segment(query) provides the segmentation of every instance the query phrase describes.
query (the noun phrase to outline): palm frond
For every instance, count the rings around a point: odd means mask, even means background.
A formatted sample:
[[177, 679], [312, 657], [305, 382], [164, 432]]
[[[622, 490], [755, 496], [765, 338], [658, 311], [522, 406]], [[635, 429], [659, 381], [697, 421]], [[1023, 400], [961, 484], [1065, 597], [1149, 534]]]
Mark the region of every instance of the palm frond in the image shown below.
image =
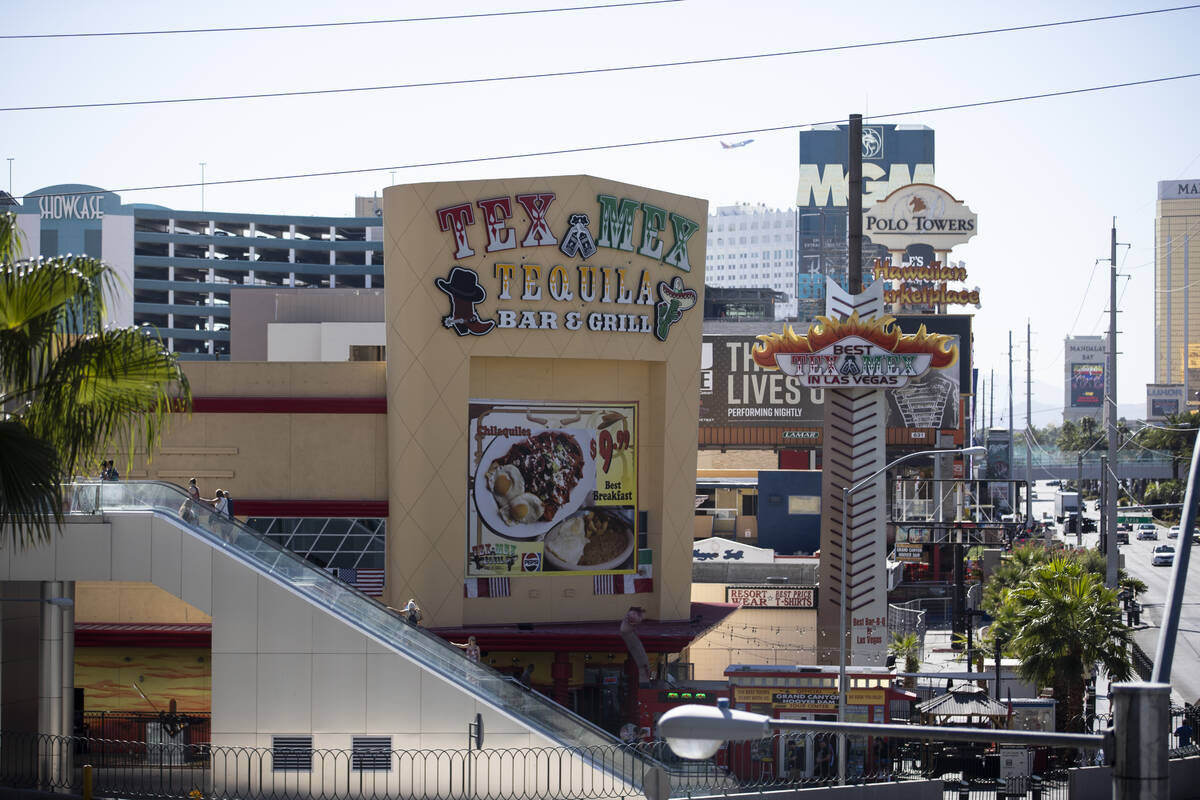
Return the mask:
[[174, 401], [190, 399], [190, 386], [176, 358], [161, 348], [161, 343], [136, 328], [110, 329], [96, 335], [74, 340], [60, 352], [38, 388], [38, 396], [22, 416], [33, 431], [54, 444], [68, 471], [89, 462], [109, 445], [120, 440], [123, 449], [135, 441], [151, 448], [158, 440]]
[[30, 432], [18, 419], [0, 420], [0, 531], [9, 530], [13, 544], [22, 547], [49, 539], [54, 525], [61, 523], [63, 502], [61, 485], [62, 477], [56, 452], [49, 443]]

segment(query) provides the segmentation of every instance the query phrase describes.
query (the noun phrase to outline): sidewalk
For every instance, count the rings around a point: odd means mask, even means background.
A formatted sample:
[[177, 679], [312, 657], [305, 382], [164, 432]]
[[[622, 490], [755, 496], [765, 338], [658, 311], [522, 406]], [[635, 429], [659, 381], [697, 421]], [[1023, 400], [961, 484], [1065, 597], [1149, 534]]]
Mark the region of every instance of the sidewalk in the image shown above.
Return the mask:
[[963, 651], [952, 649], [952, 643], [953, 637], [950, 628], [943, 629], [930, 629], [926, 631], [925, 636], [924, 657], [921, 668], [922, 672], [930, 673], [945, 672], [962, 672], [968, 669]]

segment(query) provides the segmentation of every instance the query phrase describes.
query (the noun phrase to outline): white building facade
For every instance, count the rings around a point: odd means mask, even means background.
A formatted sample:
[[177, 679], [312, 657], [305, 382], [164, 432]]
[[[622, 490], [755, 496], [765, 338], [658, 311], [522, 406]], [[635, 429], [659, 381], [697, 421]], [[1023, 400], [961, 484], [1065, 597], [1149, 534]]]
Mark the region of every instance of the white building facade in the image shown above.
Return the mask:
[[763, 204], [719, 206], [709, 217], [706, 264], [706, 284], [718, 287], [765, 288], [785, 293], [788, 300], [776, 304], [776, 318], [794, 317], [796, 309], [796, 210], [771, 209]]

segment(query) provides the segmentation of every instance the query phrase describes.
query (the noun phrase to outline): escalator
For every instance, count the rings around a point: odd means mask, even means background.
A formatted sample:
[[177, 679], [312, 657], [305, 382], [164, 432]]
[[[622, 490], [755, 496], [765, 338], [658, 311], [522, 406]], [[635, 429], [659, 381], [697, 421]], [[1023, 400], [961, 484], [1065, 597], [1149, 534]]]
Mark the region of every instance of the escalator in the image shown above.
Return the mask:
[[642, 787], [648, 775], [663, 768], [661, 763], [636, 749], [623, 746], [617, 738], [539, 693], [481, 663], [463, 657], [461, 651], [430, 632], [404, 622], [399, 615], [372, 598], [343, 583], [309, 561], [233, 519], [215, 514], [203, 505], [188, 511], [188, 494], [175, 484], [151, 481], [79, 482], [65, 488], [71, 514], [118, 514], [132, 512], [149, 512], [166, 519], [188, 534], [331, 615], [352, 628], [453, 685], [466, 694], [489, 705], [560, 746], [572, 749], [591, 765], [632, 786]]

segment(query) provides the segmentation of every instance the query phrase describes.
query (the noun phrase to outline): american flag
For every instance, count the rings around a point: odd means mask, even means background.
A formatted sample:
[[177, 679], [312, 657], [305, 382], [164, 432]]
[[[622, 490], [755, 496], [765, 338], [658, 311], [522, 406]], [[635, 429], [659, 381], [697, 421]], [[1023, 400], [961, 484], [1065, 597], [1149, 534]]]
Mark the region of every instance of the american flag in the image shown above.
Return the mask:
[[511, 595], [511, 586], [509, 577], [500, 577], [496, 578], [467, 578], [464, 583], [464, 597], [506, 597]]
[[625, 575], [594, 575], [594, 595], [649, 593], [653, 592], [653, 578], [644, 578], [635, 574]]
[[333, 572], [339, 579], [353, 586], [360, 591], [370, 596], [379, 597], [383, 594], [385, 570], [380, 568], [334, 568]]

